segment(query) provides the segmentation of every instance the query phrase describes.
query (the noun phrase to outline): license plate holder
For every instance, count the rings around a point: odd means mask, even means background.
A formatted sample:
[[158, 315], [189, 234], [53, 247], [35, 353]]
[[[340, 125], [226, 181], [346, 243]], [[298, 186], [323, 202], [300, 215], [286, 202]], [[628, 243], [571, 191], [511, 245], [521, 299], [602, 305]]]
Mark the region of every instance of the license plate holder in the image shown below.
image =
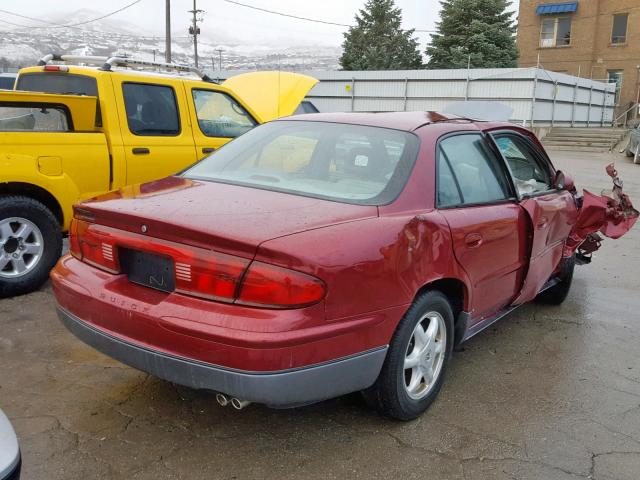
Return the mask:
[[174, 261], [170, 258], [142, 251], [123, 248], [119, 248], [119, 254], [120, 264], [122, 272], [126, 274], [129, 280], [134, 283], [166, 292], [171, 292], [175, 291]]

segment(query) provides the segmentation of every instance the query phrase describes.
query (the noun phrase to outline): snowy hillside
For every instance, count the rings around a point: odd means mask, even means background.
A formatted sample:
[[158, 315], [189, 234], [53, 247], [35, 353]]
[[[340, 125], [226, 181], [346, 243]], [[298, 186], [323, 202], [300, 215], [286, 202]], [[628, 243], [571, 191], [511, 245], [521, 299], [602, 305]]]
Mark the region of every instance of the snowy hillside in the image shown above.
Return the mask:
[[[76, 28], [60, 28], [55, 26], [28, 30], [18, 27], [0, 33], [0, 68], [33, 65], [44, 55], [51, 52], [87, 55], [109, 56], [117, 53], [148, 60], [164, 61], [164, 37], [148, 35], [132, 23], [105, 19]], [[340, 47], [306, 47], [300, 46], [281, 48], [243, 43], [236, 38], [212, 39], [202, 36], [198, 44], [200, 65], [207, 69], [218, 68], [219, 56], [217, 49], [222, 49], [222, 69], [269, 69], [280, 68], [288, 70], [305, 69], [337, 69]], [[174, 36], [172, 44], [172, 61], [193, 64], [193, 46], [191, 36]], [[65, 18], [73, 18], [77, 22], [94, 18], [100, 14], [84, 8]], [[63, 18], [52, 18], [48, 19], [53, 23], [66, 23]]]

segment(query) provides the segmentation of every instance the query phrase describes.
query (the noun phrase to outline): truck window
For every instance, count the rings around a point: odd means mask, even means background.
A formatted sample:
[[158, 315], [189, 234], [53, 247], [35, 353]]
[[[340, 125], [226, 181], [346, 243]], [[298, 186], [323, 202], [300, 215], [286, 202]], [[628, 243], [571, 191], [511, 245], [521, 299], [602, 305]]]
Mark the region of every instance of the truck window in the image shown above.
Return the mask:
[[234, 138], [253, 128], [257, 123], [243, 107], [227, 94], [210, 90], [197, 89], [193, 89], [192, 92], [199, 127], [203, 134], [209, 137], [215, 137]]
[[34, 106], [10, 105], [0, 105], [0, 131], [28, 131], [51, 132], [62, 132], [70, 130], [70, 124], [67, 111], [63, 107], [42, 105]]
[[17, 90], [36, 92], [60, 94], [67, 94], [91, 96], [98, 96], [98, 91], [96, 79], [92, 77], [67, 73], [46, 72], [40, 73], [30, 73], [20, 74], [17, 81]]
[[173, 88], [166, 86], [137, 83], [123, 83], [123, 93], [129, 129], [134, 135], [145, 136], [177, 136], [180, 132], [180, 122], [176, 97]]
[[[57, 94], [63, 94], [93, 96], [98, 97], [98, 91], [97, 82], [95, 78], [83, 75], [72, 74], [64, 72], [42, 72], [40, 73], [28, 73], [20, 74], [17, 79], [16, 90]], [[96, 115], [95, 124], [98, 128], [102, 126], [100, 103], [98, 102], [96, 108]]]

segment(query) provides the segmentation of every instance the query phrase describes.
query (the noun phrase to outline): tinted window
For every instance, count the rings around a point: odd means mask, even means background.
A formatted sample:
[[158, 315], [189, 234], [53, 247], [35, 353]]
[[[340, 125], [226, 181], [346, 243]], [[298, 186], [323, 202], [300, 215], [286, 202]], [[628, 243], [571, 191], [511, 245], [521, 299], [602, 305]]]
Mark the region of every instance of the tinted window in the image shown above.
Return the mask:
[[69, 123], [67, 113], [63, 108], [40, 106], [36, 107], [26, 106], [4, 106], [0, 105], [0, 131], [69, 131]]
[[496, 144], [507, 162], [516, 187], [520, 195], [524, 195], [547, 191], [551, 188], [552, 181], [550, 173], [544, 161], [535, 154], [533, 148], [529, 145], [527, 141], [519, 137], [510, 135], [500, 135], [495, 138]]
[[177, 136], [180, 132], [180, 126], [178, 110], [175, 94], [171, 87], [156, 85], [132, 83], [123, 83], [123, 92], [129, 129], [134, 135], [149, 136]]
[[192, 92], [199, 127], [203, 134], [210, 137], [221, 137], [234, 138], [253, 128], [256, 124], [256, 122], [245, 109], [232, 98], [224, 93], [207, 90], [200, 90], [194, 89]]
[[467, 134], [448, 137], [439, 142], [439, 153], [449, 165], [460, 189], [463, 203], [472, 204], [488, 203], [503, 200], [508, 197], [506, 181], [499, 166], [498, 161], [488, 148], [482, 136], [477, 134]]
[[0, 89], [4, 89], [9, 90], [13, 89], [15, 78], [11, 76], [0, 76]]
[[187, 177], [235, 184], [360, 204], [377, 205], [390, 202], [398, 195], [406, 182], [417, 154], [418, 140], [415, 135], [395, 130], [355, 125], [300, 121], [277, 121], [257, 127], [225, 146], [184, 173]]
[[66, 94], [93, 96], [98, 96], [97, 82], [95, 78], [86, 76], [66, 73], [44, 72], [42, 73], [28, 73], [19, 75], [17, 83], [17, 90], [36, 92]]

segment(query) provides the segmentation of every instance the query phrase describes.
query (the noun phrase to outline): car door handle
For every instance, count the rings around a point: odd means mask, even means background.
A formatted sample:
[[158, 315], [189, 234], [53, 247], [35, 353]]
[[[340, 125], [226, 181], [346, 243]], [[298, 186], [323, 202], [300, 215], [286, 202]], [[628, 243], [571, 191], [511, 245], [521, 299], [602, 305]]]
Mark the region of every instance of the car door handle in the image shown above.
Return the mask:
[[149, 148], [143, 147], [137, 147], [132, 149], [132, 153], [136, 155], [147, 154], [151, 153], [150, 152]]
[[483, 240], [482, 236], [478, 233], [471, 233], [465, 236], [465, 244], [466, 244], [468, 248], [474, 248], [478, 247], [482, 244]]
[[202, 153], [211, 153], [216, 150], [212, 147], [203, 147], [202, 149]]

